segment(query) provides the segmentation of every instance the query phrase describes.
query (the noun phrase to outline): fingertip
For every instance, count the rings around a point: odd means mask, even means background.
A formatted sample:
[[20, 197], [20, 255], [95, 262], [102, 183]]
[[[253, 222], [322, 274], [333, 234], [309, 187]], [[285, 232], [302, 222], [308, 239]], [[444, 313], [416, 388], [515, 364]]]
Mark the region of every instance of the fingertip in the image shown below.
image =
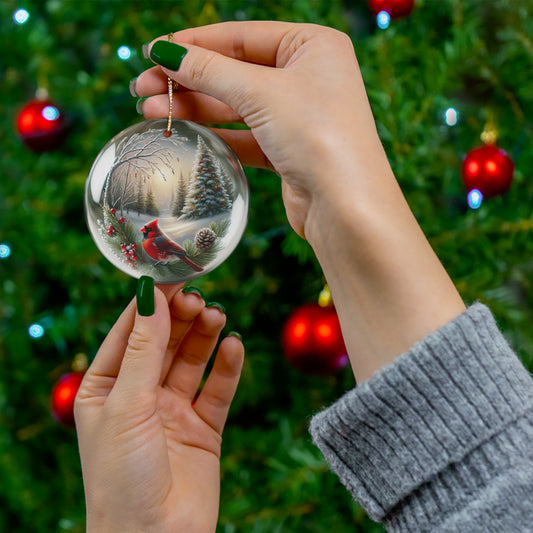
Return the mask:
[[176, 293], [180, 291], [184, 285], [184, 283], [179, 283], [177, 284], [156, 284], [156, 288], [165, 295], [166, 299], [170, 302], [174, 297]]
[[145, 59], [150, 59], [150, 52], [151, 42], [147, 42], [149, 43], [144, 43], [142, 46], [142, 54]]
[[245, 350], [241, 335], [236, 332], [230, 332], [222, 341], [220, 345], [220, 350], [228, 365], [233, 368], [236, 372], [240, 372], [244, 363], [245, 354]]
[[155, 63], [172, 72], [178, 71], [184, 58], [188, 52], [187, 48], [173, 42], [162, 40], [156, 40], [149, 50], [149, 58]]
[[141, 276], [138, 281], [136, 290], [137, 308], [137, 313], [141, 316], [152, 316], [155, 311], [155, 300], [154, 279], [149, 276]]
[[142, 276], [138, 282], [136, 292], [136, 298], [137, 316], [148, 318], [159, 314], [163, 308], [168, 307], [167, 296], [165, 292], [155, 285], [154, 279], [148, 276]]
[[208, 302], [202, 312], [203, 318], [205, 322], [211, 325], [211, 327], [217, 327], [221, 328], [225, 326], [226, 320], [226, 311], [223, 305], [217, 302]]
[[241, 334], [235, 331], [232, 331], [228, 333], [228, 337], [236, 337], [242, 344], [242, 341], [243, 339]]
[[203, 300], [204, 298], [203, 292], [199, 288], [192, 286], [187, 286], [182, 289], [183, 294], [191, 294], [195, 295], [199, 297]]
[[206, 304], [206, 307], [210, 309], [213, 308], [218, 309], [222, 314], [226, 314], [226, 310], [224, 306], [221, 303], [217, 302], [210, 302]]
[[189, 286], [181, 289], [174, 294], [170, 304], [172, 316], [178, 320], [187, 321], [194, 320], [195, 317], [201, 313], [205, 306], [205, 302], [201, 293], [198, 289]]

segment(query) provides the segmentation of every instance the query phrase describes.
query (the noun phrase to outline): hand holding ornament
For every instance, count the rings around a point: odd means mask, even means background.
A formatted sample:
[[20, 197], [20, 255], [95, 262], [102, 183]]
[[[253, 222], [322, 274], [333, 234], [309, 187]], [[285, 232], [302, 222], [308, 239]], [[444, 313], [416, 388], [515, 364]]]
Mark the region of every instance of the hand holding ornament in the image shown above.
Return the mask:
[[296, 232], [309, 238], [316, 220], [309, 212], [325, 196], [340, 196], [344, 192], [341, 180], [323, 180], [338, 154], [352, 152], [356, 165], [352, 174], [363, 174], [362, 169], [369, 165], [368, 155], [378, 167], [386, 161], [378, 136], [351, 41], [345, 34], [330, 28], [313, 25], [278, 22], [223, 23], [174, 33], [172, 44], [163, 37], [151, 44], [149, 54], [165, 68], [155, 67], [142, 73], [133, 85], [135, 93], [146, 98], [141, 106], [145, 118], [164, 117], [168, 112], [167, 75], [179, 84], [180, 90], [174, 93], [173, 113], [177, 117], [197, 122], [223, 125], [238, 122], [246, 124], [250, 130], [229, 130], [222, 127], [215, 130], [235, 151], [244, 165], [271, 168], [282, 177], [283, 194], [289, 220]]
[[180, 290], [180, 285], [169, 285], [155, 289], [152, 281], [141, 277], [137, 299], [131, 302], [110, 332], [85, 375], [76, 399], [75, 413], [87, 506], [87, 531], [101, 533], [121, 531], [136, 532], [211, 532], [215, 530], [219, 503], [219, 461], [223, 427], [239, 379], [244, 353], [239, 337], [231, 334], [221, 343], [212, 369], [200, 394], [198, 390], [205, 368], [225, 322], [225, 316], [218, 305], [206, 305], [197, 291]]
[[146, 98], [141, 108], [146, 118], [163, 117], [169, 112], [166, 92], [168, 75], [181, 86], [174, 99], [174, 115], [190, 120], [221, 125], [240, 121], [248, 126], [248, 130], [216, 129], [216, 133], [227, 141], [245, 165], [270, 168], [281, 177], [283, 199], [289, 221], [296, 232], [308, 240], [319, 260], [331, 290], [356, 379], [362, 381], [427, 335], [461, 313], [465, 307], [454, 286], [423, 234], [397, 183], [379, 139], [352, 43], [346, 35], [333, 29], [314, 25], [264, 21], [223, 23], [176, 32], [171, 43], [164, 36], [147, 45], [147, 54], [158, 65], [142, 73], [133, 84], [133, 93]]

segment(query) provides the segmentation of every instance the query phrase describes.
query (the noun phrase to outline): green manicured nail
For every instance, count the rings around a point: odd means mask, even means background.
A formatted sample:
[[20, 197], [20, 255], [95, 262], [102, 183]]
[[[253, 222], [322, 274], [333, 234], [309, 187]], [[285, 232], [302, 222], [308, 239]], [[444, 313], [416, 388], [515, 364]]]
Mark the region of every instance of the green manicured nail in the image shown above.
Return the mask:
[[226, 311], [225, 307], [221, 304], [217, 302], [210, 302], [206, 304], [207, 309], [208, 308], [216, 308], [220, 310], [221, 312], [225, 314], [226, 312]]
[[174, 71], [178, 70], [184, 58], [187, 53], [187, 49], [172, 42], [161, 40], [154, 42], [150, 52], [150, 59], [156, 63], [170, 70]]
[[154, 279], [148, 276], [142, 276], [139, 280], [137, 286], [136, 299], [137, 297], [137, 309], [140, 316], [149, 316], [153, 315], [155, 311], [154, 292]]
[[201, 290], [195, 287], [191, 286], [187, 286], [182, 289], [183, 294], [187, 294], [191, 293], [196, 294], [202, 298], [203, 300], [204, 298], [204, 296]]
[[131, 79], [129, 83], [129, 91], [131, 95], [132, 96], [138, 98], [139, 95], [137, 94], [135, 86], [137, 78], [136, 76], [135, 78]]
[[227, 336], [233, 336], [237, 338], [242, 342], [242, 335], [235, 331], [230, 331]]
[[150, 43], [144, 43], [142, 46], [142, 54], [145, 59], [149, 59], [149, 47]]
[[136, 105], [136, 109], [137, 113], [141, 115], [143, 114], [142, 107], [144, 102], [147, 98], [148, 97], [143, 97], [138, 99]]

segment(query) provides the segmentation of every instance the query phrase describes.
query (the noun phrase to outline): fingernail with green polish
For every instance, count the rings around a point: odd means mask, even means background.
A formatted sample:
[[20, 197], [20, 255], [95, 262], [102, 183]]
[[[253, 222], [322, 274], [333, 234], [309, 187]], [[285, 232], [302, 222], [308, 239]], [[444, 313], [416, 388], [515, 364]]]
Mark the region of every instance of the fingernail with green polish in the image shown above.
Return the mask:
[[137, 80], [137, 77], [134, 78], [129, 81], [129, 91], [131, 95], [132, 96], [138, 98], [139, 96], [136, 91], [135, 85]]
[[233, 336], [237, 338], [242, 342], [242, 335], [235, 331], [232, 331], [228, 333], [227, 337]]
[[142, 276], [139, 280], [137, 286], [136, 299], [137, 297], [137, 309], [140, 316], [149, 316], [153, 315], [155, 311], [154, 290], [154, 279], [148, 276]]
[[204, 298], [204, 296], [201, 290], [195, 287], [191, 286], [187, 286], [182, 289], [182, 292], [185, 294], [190, 294], [188, 293], [196, 294], [202, 298], [203, 300]]
[[142, 107], [144, 102], [147, 98], [145, 97], [137, 99], [136, 108], [137, 113], [141, 115], [143, 114]]
[[150, 59], [149, 54], [149, 47], [150, 43], [146, 43], [142, 45], [142, 54], [145, 59]]
[[217, 302], [210, 302], [206, 304], [207, 309], [208, 308], [216, 308], [220, 310], [221, 312], [225, 314], [226, 312], [226, 311], [225, 307], [221, 304]]
[[187, 49], [172, 42], [161, 40], [155, 42], [150, 51], [150, 59], [156, 63], [170, 70], [174, 71], [178, 70], [184, 58], [187, 53]]

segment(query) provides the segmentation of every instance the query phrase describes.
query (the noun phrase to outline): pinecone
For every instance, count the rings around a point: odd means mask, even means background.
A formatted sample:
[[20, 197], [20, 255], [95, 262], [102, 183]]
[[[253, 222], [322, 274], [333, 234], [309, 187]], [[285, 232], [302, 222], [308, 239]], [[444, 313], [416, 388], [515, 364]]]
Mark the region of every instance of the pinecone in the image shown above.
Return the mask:
[[216, 239], [216, 235], [214, 231], [209, 228], [203, 228], [196, 233], [195, 240], [195, 245], [197, 249], [202, 250], [206, 250], [212, 247]]

